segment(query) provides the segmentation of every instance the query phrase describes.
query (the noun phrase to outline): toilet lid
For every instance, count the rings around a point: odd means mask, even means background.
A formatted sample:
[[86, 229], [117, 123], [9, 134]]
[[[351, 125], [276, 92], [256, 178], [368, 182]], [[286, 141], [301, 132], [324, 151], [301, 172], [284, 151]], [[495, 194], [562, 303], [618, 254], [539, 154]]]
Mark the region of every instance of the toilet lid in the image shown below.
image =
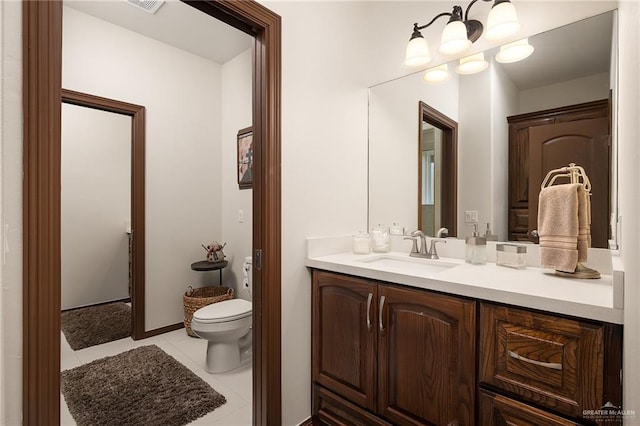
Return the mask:
[[193, 314], [193, 318], [198, 321], [204, 323], [226, 322], [246, 317], [251, 315], [252, 306], [251, 302], [241, 299], [233, 299], [211, 304], [199, 309]]

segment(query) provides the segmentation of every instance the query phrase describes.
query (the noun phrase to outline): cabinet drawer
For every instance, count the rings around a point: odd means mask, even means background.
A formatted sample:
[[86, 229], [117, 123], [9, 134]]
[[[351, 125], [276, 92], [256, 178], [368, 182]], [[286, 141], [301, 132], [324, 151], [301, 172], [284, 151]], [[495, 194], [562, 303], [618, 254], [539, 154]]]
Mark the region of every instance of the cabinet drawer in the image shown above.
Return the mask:
[[390, 424], [354, 404], [327, 390], [315, 384], [313, 394], [313, 404], [314, 424], [330, 425], [335, 426], [379, 426], [390, 426]]
[[486, 426], [513, 425], [514, 426], [575, 426], [579, 424], [566, 419], [554, 415], [503, 396], [499, 395], [484, 390], [480, 392], [480, 419], [479, 424]]
[[603, 404], [603, 354], [604, 342], [602, 325], [588, 323], [507, 307], [482, 303], [480, 310], [480, 381], [515, 394], [527, 400], [573, 417], [580, 417], [583, 410], [600, 408]]

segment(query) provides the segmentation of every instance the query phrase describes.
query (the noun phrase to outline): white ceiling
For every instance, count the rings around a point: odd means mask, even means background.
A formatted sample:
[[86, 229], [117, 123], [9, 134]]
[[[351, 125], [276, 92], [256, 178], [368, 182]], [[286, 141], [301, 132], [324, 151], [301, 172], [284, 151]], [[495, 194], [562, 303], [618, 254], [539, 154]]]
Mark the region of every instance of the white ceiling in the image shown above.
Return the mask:
[[251, 47], [254, 38], [178, 0], [167, 0], [154, 15], [129, 4], [124, 0], [65, 0], [64, 5], [125, 28], [221, 64], [226, 62]]

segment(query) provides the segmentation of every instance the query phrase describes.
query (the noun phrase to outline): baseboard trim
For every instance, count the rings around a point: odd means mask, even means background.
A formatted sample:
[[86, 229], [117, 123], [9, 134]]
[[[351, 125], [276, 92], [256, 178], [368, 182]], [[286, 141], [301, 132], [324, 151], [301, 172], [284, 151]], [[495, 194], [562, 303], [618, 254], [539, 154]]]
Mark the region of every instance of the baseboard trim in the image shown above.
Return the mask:
[[108, 304], [121, 302], [126, 303], [131, 302], [131, 298], [124, 298], [122, 299], [118, 299], [101, 302], [86, 305], [78, 306], [70, 308], [62, 309], [61, 312], [65, 312], [72, 311], [85, 308], [100, 306]]
[[299, 426], [311, 426], [313, 425], [313, 421], [312, 417], [310, 417], [308, 418], [299, 424]]
[[152, 330], [147, 331], [146, 330], [143, 338], [147, 338], [155, 336], [184, 328], [184, 324], [185, 323], [182, 322], [178, 323], [167, 326]]

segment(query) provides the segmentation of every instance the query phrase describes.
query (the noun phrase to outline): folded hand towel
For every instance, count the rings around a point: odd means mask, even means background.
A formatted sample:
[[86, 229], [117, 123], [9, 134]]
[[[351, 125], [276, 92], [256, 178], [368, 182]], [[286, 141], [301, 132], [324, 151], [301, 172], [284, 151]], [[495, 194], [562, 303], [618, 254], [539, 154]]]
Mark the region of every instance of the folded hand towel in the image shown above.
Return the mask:
[[580, 184], [565, 184], [543, 188], [540, 192], [538, 210], [538, 230], [540, 241], [541, 266], [566, 272], [574, 272], [578, 262], [579, 208], [579, 189], [584, 187]]

